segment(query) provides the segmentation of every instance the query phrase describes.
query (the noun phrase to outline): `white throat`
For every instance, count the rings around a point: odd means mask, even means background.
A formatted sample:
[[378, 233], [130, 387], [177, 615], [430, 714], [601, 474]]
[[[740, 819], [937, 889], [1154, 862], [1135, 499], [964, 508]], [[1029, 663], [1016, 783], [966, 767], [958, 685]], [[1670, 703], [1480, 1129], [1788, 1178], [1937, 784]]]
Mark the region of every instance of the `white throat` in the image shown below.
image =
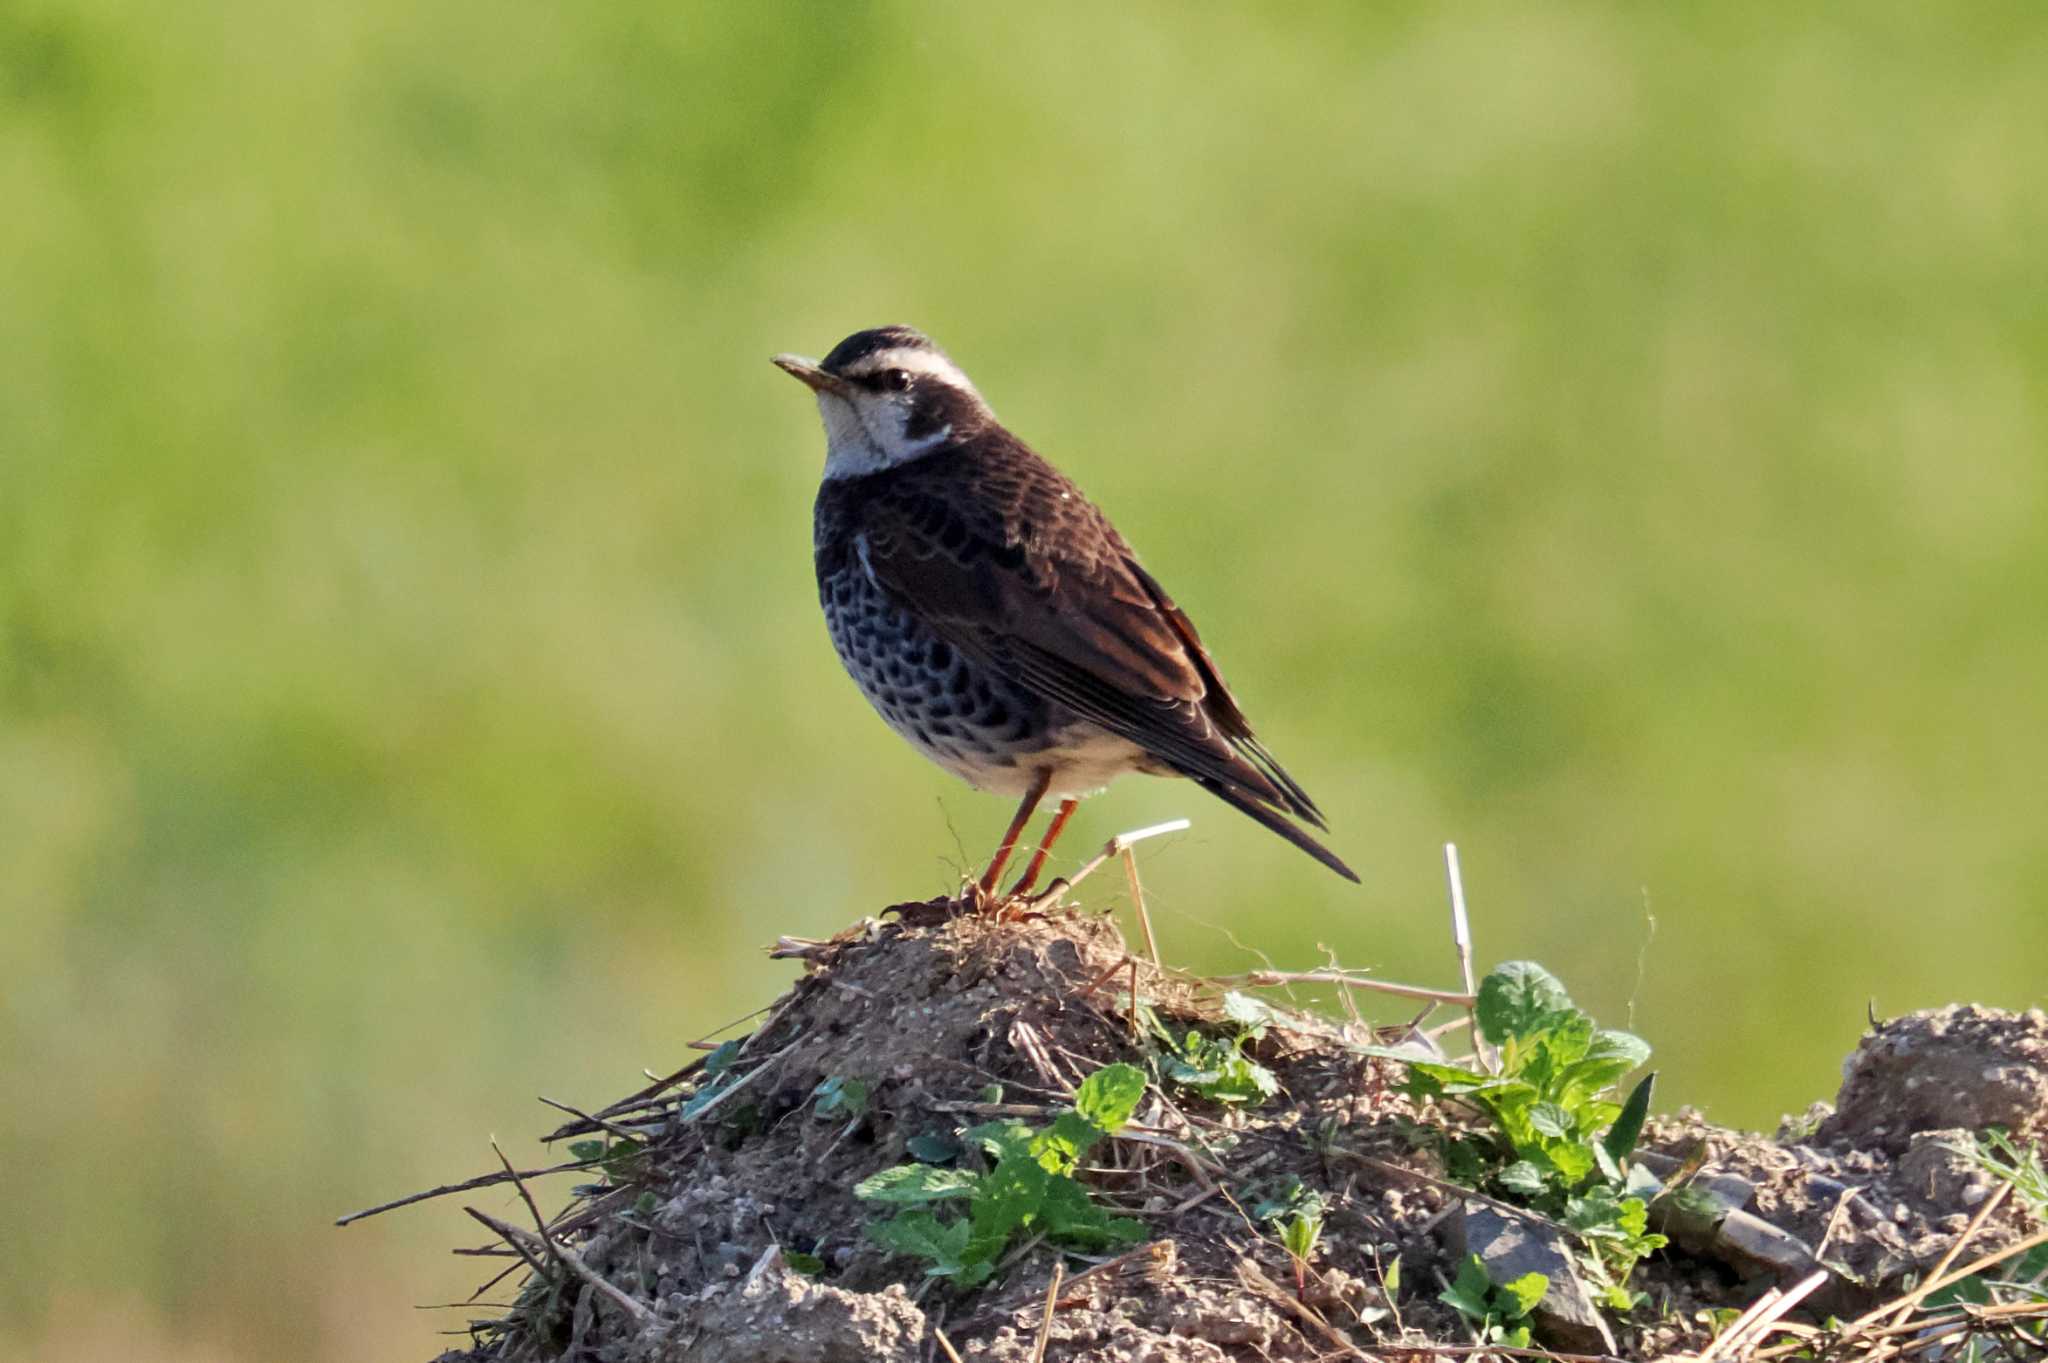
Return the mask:
[[863, 476], [890, 469], [936, 451], [952, 438], [949, 426], [911, 440], [902, 433], [906, 410], [889, 403], [857, 404], [837, 395], [821, 392], [816, 398], [828, 440], [824, 474], [826, 480]]
[[[816, 397], [828, 440], [824, 479], [829, 480], [869, 475], [905, 464], [942, 448], [952, 437], [951, 426], [910, 438], [904, 428], [911, 414], [908, 401], [894, 393], [856, 390], [849, 394], [820, 391]], [[940, 380], [979, 399], [978, 392], [964, 374], [944, 356], [930, 350], [902, 348], [885, 351], [867, 360], [863, 373], [898, 368]]]

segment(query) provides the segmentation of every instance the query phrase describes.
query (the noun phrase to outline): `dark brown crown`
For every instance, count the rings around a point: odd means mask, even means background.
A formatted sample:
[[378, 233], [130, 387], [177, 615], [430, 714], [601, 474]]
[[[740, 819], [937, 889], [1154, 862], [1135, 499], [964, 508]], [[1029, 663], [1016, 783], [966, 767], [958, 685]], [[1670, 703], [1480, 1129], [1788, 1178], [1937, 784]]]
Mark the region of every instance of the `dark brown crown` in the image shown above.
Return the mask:
[[909, 326], [893, 325], [857, 332], [840, 342], [820, 363], [820, 367], [829, 373], [842, 374], [859, 360], [878, 352], [893, 349], [910, 349], [942, 354], [939, 348], [923, 333]]

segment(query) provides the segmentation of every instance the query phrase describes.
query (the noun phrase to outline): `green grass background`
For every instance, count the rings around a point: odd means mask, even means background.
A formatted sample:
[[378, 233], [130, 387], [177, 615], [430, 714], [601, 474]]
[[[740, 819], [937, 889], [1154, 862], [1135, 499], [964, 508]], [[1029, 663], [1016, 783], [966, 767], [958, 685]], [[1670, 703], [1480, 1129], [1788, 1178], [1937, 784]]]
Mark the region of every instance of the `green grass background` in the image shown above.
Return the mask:
[[2048, 390], [2048, 22], [2033, 4], [1090, 7], [361, 4], [298, 7], [211, 0], [154, 14], [105, 0], [12, 0], [0, 27], [0, 1353], [47, 1360], [427, 1357], [461, 1313], [415, 1313], [481, 1280], [444, 1248], [479, 1237], [450, 1203], [335, 1231], [334, 1214], [485, 1167], [492, 1131], [521, 1159], [550, 1116], [531, 1095], [601, 1103], [788, 978], [758, 948], [948, 887], [1009, 813], [923, 764], [873, 718], [833, 661], [812, 597], [807, 520], [823, 442], [809, 398], [765, 359], [887, 321], [925, 326], [977, 377], [1001, 414], [1101, 500], [1203, 627], [1264, 736], [1326, 807], [1356, 890], [1187, 786], [1133, 780], [1085, 808], [1067, 850], [1183, 813], [1196, 825], [1143, 859], [1167, 952], [1207, 970], [1339, 958], [1409, 981], [1451, 981], [1439, 844], [1462, 843], [1482, 963], [1531, 955], [1658, 1047], [1663, 1099], [1752, 1125], [1828, 1093], [1866, 1014], [1965, 999], [2029, 1006], [2048, 982]]

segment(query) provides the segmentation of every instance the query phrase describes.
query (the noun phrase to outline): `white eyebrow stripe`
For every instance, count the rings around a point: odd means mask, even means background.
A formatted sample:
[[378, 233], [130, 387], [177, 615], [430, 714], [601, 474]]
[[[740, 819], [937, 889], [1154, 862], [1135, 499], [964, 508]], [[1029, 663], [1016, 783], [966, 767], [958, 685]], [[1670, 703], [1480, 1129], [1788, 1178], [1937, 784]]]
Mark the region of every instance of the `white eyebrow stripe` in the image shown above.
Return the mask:
[[927, 350], [900, 347], [878, 352], [863, 359], [858, 368], [860, 374], [871, 374], [894, 368], [938, 378], [954, 387], [979, 394], [964, 372], [943, 355]]

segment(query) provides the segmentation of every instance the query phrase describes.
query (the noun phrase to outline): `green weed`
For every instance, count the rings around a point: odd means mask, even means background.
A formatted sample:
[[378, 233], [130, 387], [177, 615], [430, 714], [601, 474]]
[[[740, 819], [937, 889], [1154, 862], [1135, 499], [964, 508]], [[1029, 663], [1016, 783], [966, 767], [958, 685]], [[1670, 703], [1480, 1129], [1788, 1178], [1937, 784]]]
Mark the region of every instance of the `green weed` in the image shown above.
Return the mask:
[[[1073, 1108], [1059, 1114], [1050, 1125], [1035, 1129], [1015, 1120], [984, 1123], [960, 1133], [967, 1145], [978, 1147], [992, 1164], [986, 1172], [923, 1164], [901, 1165], [878, 1173], [856, 1185], [855, 1195], [865, 1200], [906, 1206], [890, 1220], [869, 1226], [869, 1235], [888, 1250], [927, 1261], [927, 1276], [950, 1278], [965, 1287], [988, 1281], [1005, 1249], [1020, 1232], [1042, 1234], [1056, 1244], [1093, 1250], [1137, 1241], [1144, 1234], [1136, 1221], [1109, 1215], [1094, 1203], [1074, 1175], [1085, 1152], [1126, 1124], [1147, 1087], [1143, 1071], [1126, 1064], [1113, 1064], [1095, 1072], [1079, 1087]], [[966, 1200], [967, 1215], [946, 1220], [928, 1208], [931, 1204]]]
[[1452, 1285], [1439, 1295], [1441, 1300], [1450, 1305], [1473, 1326], [1480, 1343], [1515, 1348], [1530, 1347], [1529, 1315], [1546, 1294], [1549, 1284], [1546, 1274], [1532, 1272], [1505, 1284], [1493, 1284], [1479, 1255], [1468, 1255]]
[[1625, 1285], [1635, 1263], [1667, 1242], [1647, 1229], [1647, 1202], [1659, 1186], [1647, 1172], [1624, 1168], [1646, 1120], [1654, 1075], [1645, 1076], [1622, 1102], [1611, 1097], [1617, 1082], [1649, 1059], [1649, 1045], [1629, 1033], [1598, 1028], [1551, 974], [1532, 962], [1509, 962], [1489, 974], [1480, 986], [1476, 1008], [1480, 1035], [1497, 1053], [1498, 1072], [1422, 1059], [1395, 1049], [1373, 1050], [1408, 1066], [1407, 1092], [1414, 1098], [1461, 1102], [1490, 1118], [1492, 1129], [1481, 1135], [1444, 1141], [1440, 1147], [1452, 1179], [1562, 1222], [1581, 1236], [1588, 1277], [1601, 1304], [1626, 1312], [1639, 1300]]

